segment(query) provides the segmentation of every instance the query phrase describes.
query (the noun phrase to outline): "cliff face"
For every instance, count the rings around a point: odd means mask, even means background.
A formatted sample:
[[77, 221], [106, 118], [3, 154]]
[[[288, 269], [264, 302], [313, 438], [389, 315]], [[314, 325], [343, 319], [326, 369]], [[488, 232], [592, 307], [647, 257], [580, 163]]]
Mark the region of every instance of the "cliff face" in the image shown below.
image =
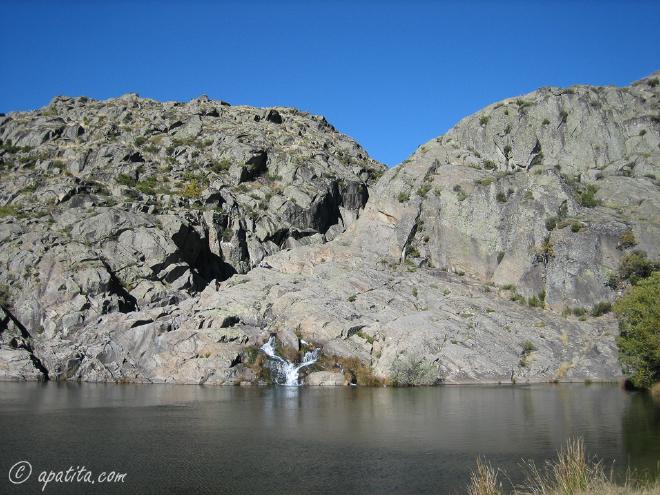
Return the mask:
[[128, 95], [113, 100], [96, 101], [85, 98], [56, 98], [46, 107], [34, 112], [16, 113], [0, 118], [0, 165], [2, 169], [0, 243], [1, 284], [13, 306], [10, 311], [32, 337], [48, 342], [60, 336], [76, 339], [73, 335], [103, 315], [178, 304], [210, 283], [250, 270], [266, 256], [285, 248], [327, 242], [355, 220], [368, 198], [368, 187], [386, 167], [370, 159], [364, 150], [352, 140], [334, 130], [323, 118], [288, 109], [261, 109], [233, 106], [203, 97], [188, 103], [163, 103]]
[[[515, 284], [522, 295], [531, 296], [544, 292], [549, 306], [559, 310], [566, 306], [591, 306], [600, 301], [613, 299], [615, 293], [606, 286], [608, 275], [616, 270], [627, 248], [642, 249], [654, 260], [660, 255], [658, 168], [660, 160], [660, 114], [656, 75], [625, 88], [576, 86], [568, 89], [548, 88], [492, 105], [462, 121], [445, 135], [421, 146], [402, 166], [388, 172], [380, 182], [370, 209], [378, 215], [397, 217], [395, 238], [384, 228], [381, 241], [373, 244], [394, 257], [403, 252], [418, 263], [466, 272], [499, 285]], [[374, 218], [366, 238], [372, 240], [379, 222]]]
[[35, 378], [47, 373], [53, 379], [231, 384], [259, 379], [252, 349], [274, 332], [288, 346], [299, 346], [299, 337], [323, 346], [324, 355], [356, 358], [378, 376], [405, 383], [610, 379], [619, 377], [613, 317], [562, 317], [561, 310], [613, 300], [620, 288], [609, 282], [625, 254], [640, 248], [652, 259], [658, 258], [660, 212], [657, 176], [660, 162], [660, 114], [656, 74], [627, 88], [548, 88], [494, 105], [465, 119], [445, 135], [420, 147], [407, 161], [375, 180], [384, 170], [353, 141], [335, 131], [323, 119], [287, 109], [258, 110], [199, 99], [186, 104], [160, 103], [128, 96], [106, 102], [59, 98], [41, 111], [9, 115], [0, 121], [3, 167], [0, 278], [5, 296], [0, 353], [0, 374], [7, 378]]

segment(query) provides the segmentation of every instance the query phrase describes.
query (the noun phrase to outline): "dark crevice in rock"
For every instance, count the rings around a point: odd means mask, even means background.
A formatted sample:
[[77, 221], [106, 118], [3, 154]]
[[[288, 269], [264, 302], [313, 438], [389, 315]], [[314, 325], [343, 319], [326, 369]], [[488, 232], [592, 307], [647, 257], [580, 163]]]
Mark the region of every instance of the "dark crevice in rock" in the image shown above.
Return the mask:
[[237, 316], [231, 316], [225, 317], [221, 324], [221, 328], [225, 328], [232, 327], [234, 326], [240, 322], [240, 318]]
[[152, 319], [148, 319], [144, 320], [138, 320], [132, 323], [130, 327], [130, 328], [134, 328], [152, 323], [153, 323], [154, 320]]
[[179, 231], [172, 236], [173, 243], [180, 249], [152, 270], [156, 273], [173, 263], [184, 262], [193, 270], [198, 274], [201, 279], [194, 285], [193, 290], [197, 291], [202, 290], [214, 279], [222, 281], [227, 279], [236, 273], [236, 270], [219, 256], [210, 251], [209, 244], [208, 233], [206, 237], [200, 236], [195, 230], [187, 226], [182, 225]]
[[122, 313], [129, 313], [138, 310], [137, 299], [124, 288], [119, 279], [104, 259], [100, 258], [99, 259], [110, 276], [109, 291], [110, 293], [118, 296], [118, 310]]

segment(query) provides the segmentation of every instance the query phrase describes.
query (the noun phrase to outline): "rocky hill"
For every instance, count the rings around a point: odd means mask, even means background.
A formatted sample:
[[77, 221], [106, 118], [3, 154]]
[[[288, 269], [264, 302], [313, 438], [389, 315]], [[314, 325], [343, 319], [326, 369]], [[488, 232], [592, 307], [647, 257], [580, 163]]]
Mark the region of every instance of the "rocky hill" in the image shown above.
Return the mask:
[[230, 384], [268, 379], [255, 349], [274, 333], [281, 339], [283, 352], [293, 354], [307, 342], [323, 347], [324, 358], [308, 381], [429, 384], [446, 382], [497, 381], [611, 380], [620, 377], [615, 341], [616, 319], [595, 309], [616, 298], [626, 283], [621, 267], [630, 257], [657, 259], [659, 242], [660, 89], [657, 73], [628, 87], [547, 88], [487, 107], [425, 145], [374, 183], [383, 170], [358, 145], [318, 118], [287, 109], [258, 110], [199, 99], [186, 104], [160, 103], [131, 96], [105, 102], [58, 98], [41, 111], [9, 115], [0, 121], [3, 166], [0, 274], [4, 295], [0, 375], [10, 379], [32, 378]]

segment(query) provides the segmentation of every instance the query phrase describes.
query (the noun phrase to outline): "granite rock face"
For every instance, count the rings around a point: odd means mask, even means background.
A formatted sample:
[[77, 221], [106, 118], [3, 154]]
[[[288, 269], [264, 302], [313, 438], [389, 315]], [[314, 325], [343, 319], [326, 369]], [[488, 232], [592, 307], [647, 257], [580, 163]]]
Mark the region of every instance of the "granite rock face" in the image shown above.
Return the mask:
[[609, 274], [617, 270], [622, 255], [633, 249], [644, 250], [651, 260], [660, 257], [660, 196], [658, 192], [658, 168], [660, 161], [660, 88], [657, 74], [624, 88], [577, 86], [568, 89], [548, 88], [495, 104], [460, 122], [448, 133], [421, 146], [404, 164], [387, 172], [375, 189], [363, 227], [365, 250], [378, 250], [379, 254], [410, 259], [416, 264], [469, 273], [484, 281], [502, 285], [513, 285], [526, 297], [542, 294], [550, 307], [559, 310], [570, 305], [589, 307], [600, 301], [612, 300], [615, 294], [606, 284]]
[[257, 348], [274, 333], [284, 348], [295, 349], [307, 342], [320, 347], [332, 369], [315, 369], [306, 380], [311, 384], [338, 384], [359, 362], [360, 372], [397, 384], [608, 380], [620, 378], [616, 346], [617, 325], [613, 316], [561, 316], [562, 310], [614, 300], [621, 288], [607, 283], [626, 253], [642, 249], [651, 260], [659, 257], [660, 90], [657, 73], [628, 87], [547, 88], [490, 106], [420, 148], [407, 160], [375, 181], [384, 169], [356, 144], [321, 119], [284, 108], [262, 110], [230, 106], [202, 98], [186, 104], [159, 103], [129, 95], [109, 102], [59, 98], [41, 111], [5, 116], [0, 123], [3, 167], [0, 272], [4, 302], [0, 346], [0, 378], [227, 384], [264, 381]]
[[0, 285], [12, 303], [11, 312], [32, 337], [53, 343], [60, 337], [76, 341], [79, 330], [88, 330], [103, 314], [131, 314], [139, 310], [179, 304], [208, 285], [256, 267], [264, 257], [282, 249], [326, 242], [340, 233], [358, 217], [368, 198], [368, 189], [386, 168], [371, 159], [357, 143], [338, 132], [323, 118], [284, 108], [262, 109], [232, 106], [203, 97], [188, 103], [161, 103], [127, 94], [121, 98], [104, 101], [58, 96], [46, 107], [33, 112], [13, 113], [0, 118], [0, 167], [2, 171], [0, 233]]

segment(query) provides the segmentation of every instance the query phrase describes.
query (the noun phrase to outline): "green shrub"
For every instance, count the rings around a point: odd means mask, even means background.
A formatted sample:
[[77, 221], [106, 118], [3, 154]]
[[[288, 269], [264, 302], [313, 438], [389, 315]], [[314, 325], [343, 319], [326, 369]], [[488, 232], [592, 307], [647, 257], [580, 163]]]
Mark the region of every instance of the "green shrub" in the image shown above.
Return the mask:
[[583, 317], [588, 313], [587, 309], [581, 307], [577, 307], [571, 308], [572, 307], [567, 307], [562, 312], [563, 316], [568, 316], [572, 314], [573, 315], [579, 317]]
[[398, 195], [398, 200], [401, 204], [402, 203], [409, 201], [410, 197], [409, 193], [404, 192], [400, 192]]
[[655, 87], [659, 85], [657, 84], [660, 84], [660, 80], [657, 78], [653, 78], [649, 80], [647, 84], [651, 87]]
[[550, 124], [550, 121], [546, 118], [542, 121], [542, 125], [545, 126]]
[[512, 294], [510, 298], [511, 301], [519, 303], [525, 305], [526, 301], [525, 297], [521, 295], [514, 289]]
[[356, 295], [353, 295], [349, 296], [347, 300], [350, 302], [355, 302], [357, 298], [357, 296]]
[[488, 186], [494, 182], [496, 180], [492, 177], [484, 177], [484, 178], [476, 180], [475, 179], [475, 184], [483, 186]]
[[525, 340], [525, 341], [521, 343], [522, 353], [525, 354], [529, 354], [537, 350], [536, 345], [535, 347], [534, 343], [529, 340]]
[[489, 117], [487, 116], [481, 116], [479, 120], [479, 122], [481, 126], [485, 126], [488, 122], [489, 121]]
[[373, 344], [375, 340], [375, 338], [361, 330], [356, 333], [356, 335], [365, 340], [370, 344]]
[[529, 340], [525, 340], [521, 345], [522, 349], [519, 362], [519, 367], [527, 367], [529, 363], [529, 357], [531, 353], [537, 350], [536, 346]]
[[20, 215], [20, 211], [18, 207], [14, 205], [7, 205], [5, 206], [0, 206], [0, 218], [13, 216], [11, 217], [19, 217]]
[[152, 195], [156, 195], [156, 189], [158, 185], [158, 179], [155, 177], [150, 177], [136, 183], [136, 189], [145, 194]]
[[491, 160], [485, 160], [483, 163], [483, 165], [484, 169], [489, 170], [495, 170], [496, 168], [496, 164]]
[[641, 137], [644, 136], [647, 132], [646, 130], [642, 130], [639, 132], [639, 136]]
[[508, 157], [512, 150], [511, 146], [509, 145], [505, 145], [503, 149], [504, 154], [507, 158]]
[[417, 191], [417, 195], [425, 199], [432, 186], [428, 183], [424, 183], [423, 185], [419, 187]]
[[581, 223], [577, 222], [573, 222], [571, 225], [571, 230], [573, 233], [577, 233], [578, 232], [582, 229], [583, 225]]
[[497, 201], [501, 203], [505, 203], [507, 200], [507, 199], [506, 195], [502, 192], [501, 191], [497, 193], [496, 196]]
[[614, 304], [614, 310], [618, 317], [621, 334], [617, 341], [619, 349], [619, 356], [625, 373], [629, 375], [633, 385], [644, 388], [649, 387], [660, 380], [660, 272], [656, 271], [647, 278], [628, 290], [623, 297]]
[[192, 180], [187, 183], [182, 187], [180, 191], [180, 195], [186, 198], [193, 199], [201, 197], [202, 190], [201, 186], [198, 181]]
[[545, 305], [544, 301], [545, 297], [545, 296], [544, 292], [542, 297], [535, 295], [528, 298], [527, 302], [530, 307], [538, 307], [543, 308]]
[[655, 268], [655, 264], [649, 261], [645, 252], [640, 250], [635, 250], [625, 255], [620, 262], [618, 274], [620, 280], [628, 280], [634, 285], [640, 280], [651, 275]]
[[595, 196], [598, 190], [596, 186], [592, 184], [588, 184], [583, 190], [578, 193], [578, 201], [581, 206], [591, 208], [599, 205], [602, 203]]
[[115, 179], [115, 180], [118, 184], [130, 187], [134, 187], [136, 183], [137, 182], [135, 178], [126, 174], [119, 174]]
[[557, 221], [558, 221], [557, 217], [550, 217], [552, 218], [548, 218], [545, 222], [545, 226], [548, 231], [550, 231], [554, 230], [557, 226]]
[[231, 162], [227, 159], [224, 159], [220, 160], [215, 160], [211, 162], [211, 167], [210, 167], [212, 171], [219, 174], [221, 173], [229, 170], [231, 166]]
[[591, 313], [592, 316], [597, 317], [601, 316], [610, 312], [612, 307], [612, 303], [605, 301], [597, 303], [593, 307]]
[[398, 386], [415, 386], [435, 383], [438, 379], [435, 375], [435, 367], [431, 364], [422, 359], [418, 359], [412, 356], [399, 356], [394, 361], [390, 369], [390, 378], [393, 385]]

